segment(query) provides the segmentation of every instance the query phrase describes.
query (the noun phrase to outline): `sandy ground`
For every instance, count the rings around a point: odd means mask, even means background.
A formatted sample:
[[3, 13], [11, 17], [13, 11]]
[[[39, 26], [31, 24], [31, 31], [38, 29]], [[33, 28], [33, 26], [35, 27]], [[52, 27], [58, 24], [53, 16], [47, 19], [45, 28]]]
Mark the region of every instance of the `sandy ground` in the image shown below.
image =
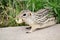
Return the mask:
[[26, 27], [25, 26], [19, 27], [12, 27], [0, 28], [0, 40], [60, 40], [60, 24], [58, 24], [54, 25], [54, 26], [43, 29], [35, 31], [36, 32], [29, 33], [25, 33], [28, 31], [30, 30], [25, 29]]

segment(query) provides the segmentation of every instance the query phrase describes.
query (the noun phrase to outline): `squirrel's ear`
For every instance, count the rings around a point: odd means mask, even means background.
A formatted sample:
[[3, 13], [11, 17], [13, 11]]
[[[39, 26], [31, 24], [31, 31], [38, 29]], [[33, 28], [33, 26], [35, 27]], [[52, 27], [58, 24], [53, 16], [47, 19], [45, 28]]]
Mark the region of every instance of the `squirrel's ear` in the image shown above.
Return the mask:
[[32, 15], [30, 12], [30, 17]]

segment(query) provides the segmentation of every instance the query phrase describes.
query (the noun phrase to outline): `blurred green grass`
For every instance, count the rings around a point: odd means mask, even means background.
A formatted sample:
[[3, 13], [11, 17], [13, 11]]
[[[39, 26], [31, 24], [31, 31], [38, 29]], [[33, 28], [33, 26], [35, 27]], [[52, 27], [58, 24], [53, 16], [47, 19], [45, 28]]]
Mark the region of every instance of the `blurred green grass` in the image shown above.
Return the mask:
[[0, 25], [1, 27], [12, 26], [18, 26], [25, 25], [23, 26], [27, 25], [25, 23], [19, 24], [16, 23], [14, 19], [16, 16], [17, 15], [18, 15], [21, 10], [28, 9], [34, 12], [39, 10], [39, 9], [47, 7], [51, 8], [54, 13], [55, 16], [57, 20], [57, 23], [60, 23], [60, 0], [0, 0]]

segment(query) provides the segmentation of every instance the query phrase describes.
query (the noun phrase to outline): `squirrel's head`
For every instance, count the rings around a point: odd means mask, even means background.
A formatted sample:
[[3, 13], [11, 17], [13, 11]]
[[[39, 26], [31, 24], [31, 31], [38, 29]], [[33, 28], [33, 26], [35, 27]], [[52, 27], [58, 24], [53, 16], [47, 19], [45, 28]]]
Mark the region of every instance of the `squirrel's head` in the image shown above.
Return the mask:
[[22, 10], [16, 17], [16, 19], [15, 19], [17, 23], [20, 23], [25, 22], [23, 21], [31, 16], [31, 11], [29, 10]]

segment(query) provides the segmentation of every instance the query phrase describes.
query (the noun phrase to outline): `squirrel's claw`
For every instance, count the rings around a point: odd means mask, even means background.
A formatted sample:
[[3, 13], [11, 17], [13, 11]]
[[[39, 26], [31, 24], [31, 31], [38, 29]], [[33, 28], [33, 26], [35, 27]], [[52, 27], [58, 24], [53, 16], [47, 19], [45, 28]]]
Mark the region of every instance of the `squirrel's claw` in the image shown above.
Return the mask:
[[25, 32], [28, 33], [32, 33], [30, 32]]

